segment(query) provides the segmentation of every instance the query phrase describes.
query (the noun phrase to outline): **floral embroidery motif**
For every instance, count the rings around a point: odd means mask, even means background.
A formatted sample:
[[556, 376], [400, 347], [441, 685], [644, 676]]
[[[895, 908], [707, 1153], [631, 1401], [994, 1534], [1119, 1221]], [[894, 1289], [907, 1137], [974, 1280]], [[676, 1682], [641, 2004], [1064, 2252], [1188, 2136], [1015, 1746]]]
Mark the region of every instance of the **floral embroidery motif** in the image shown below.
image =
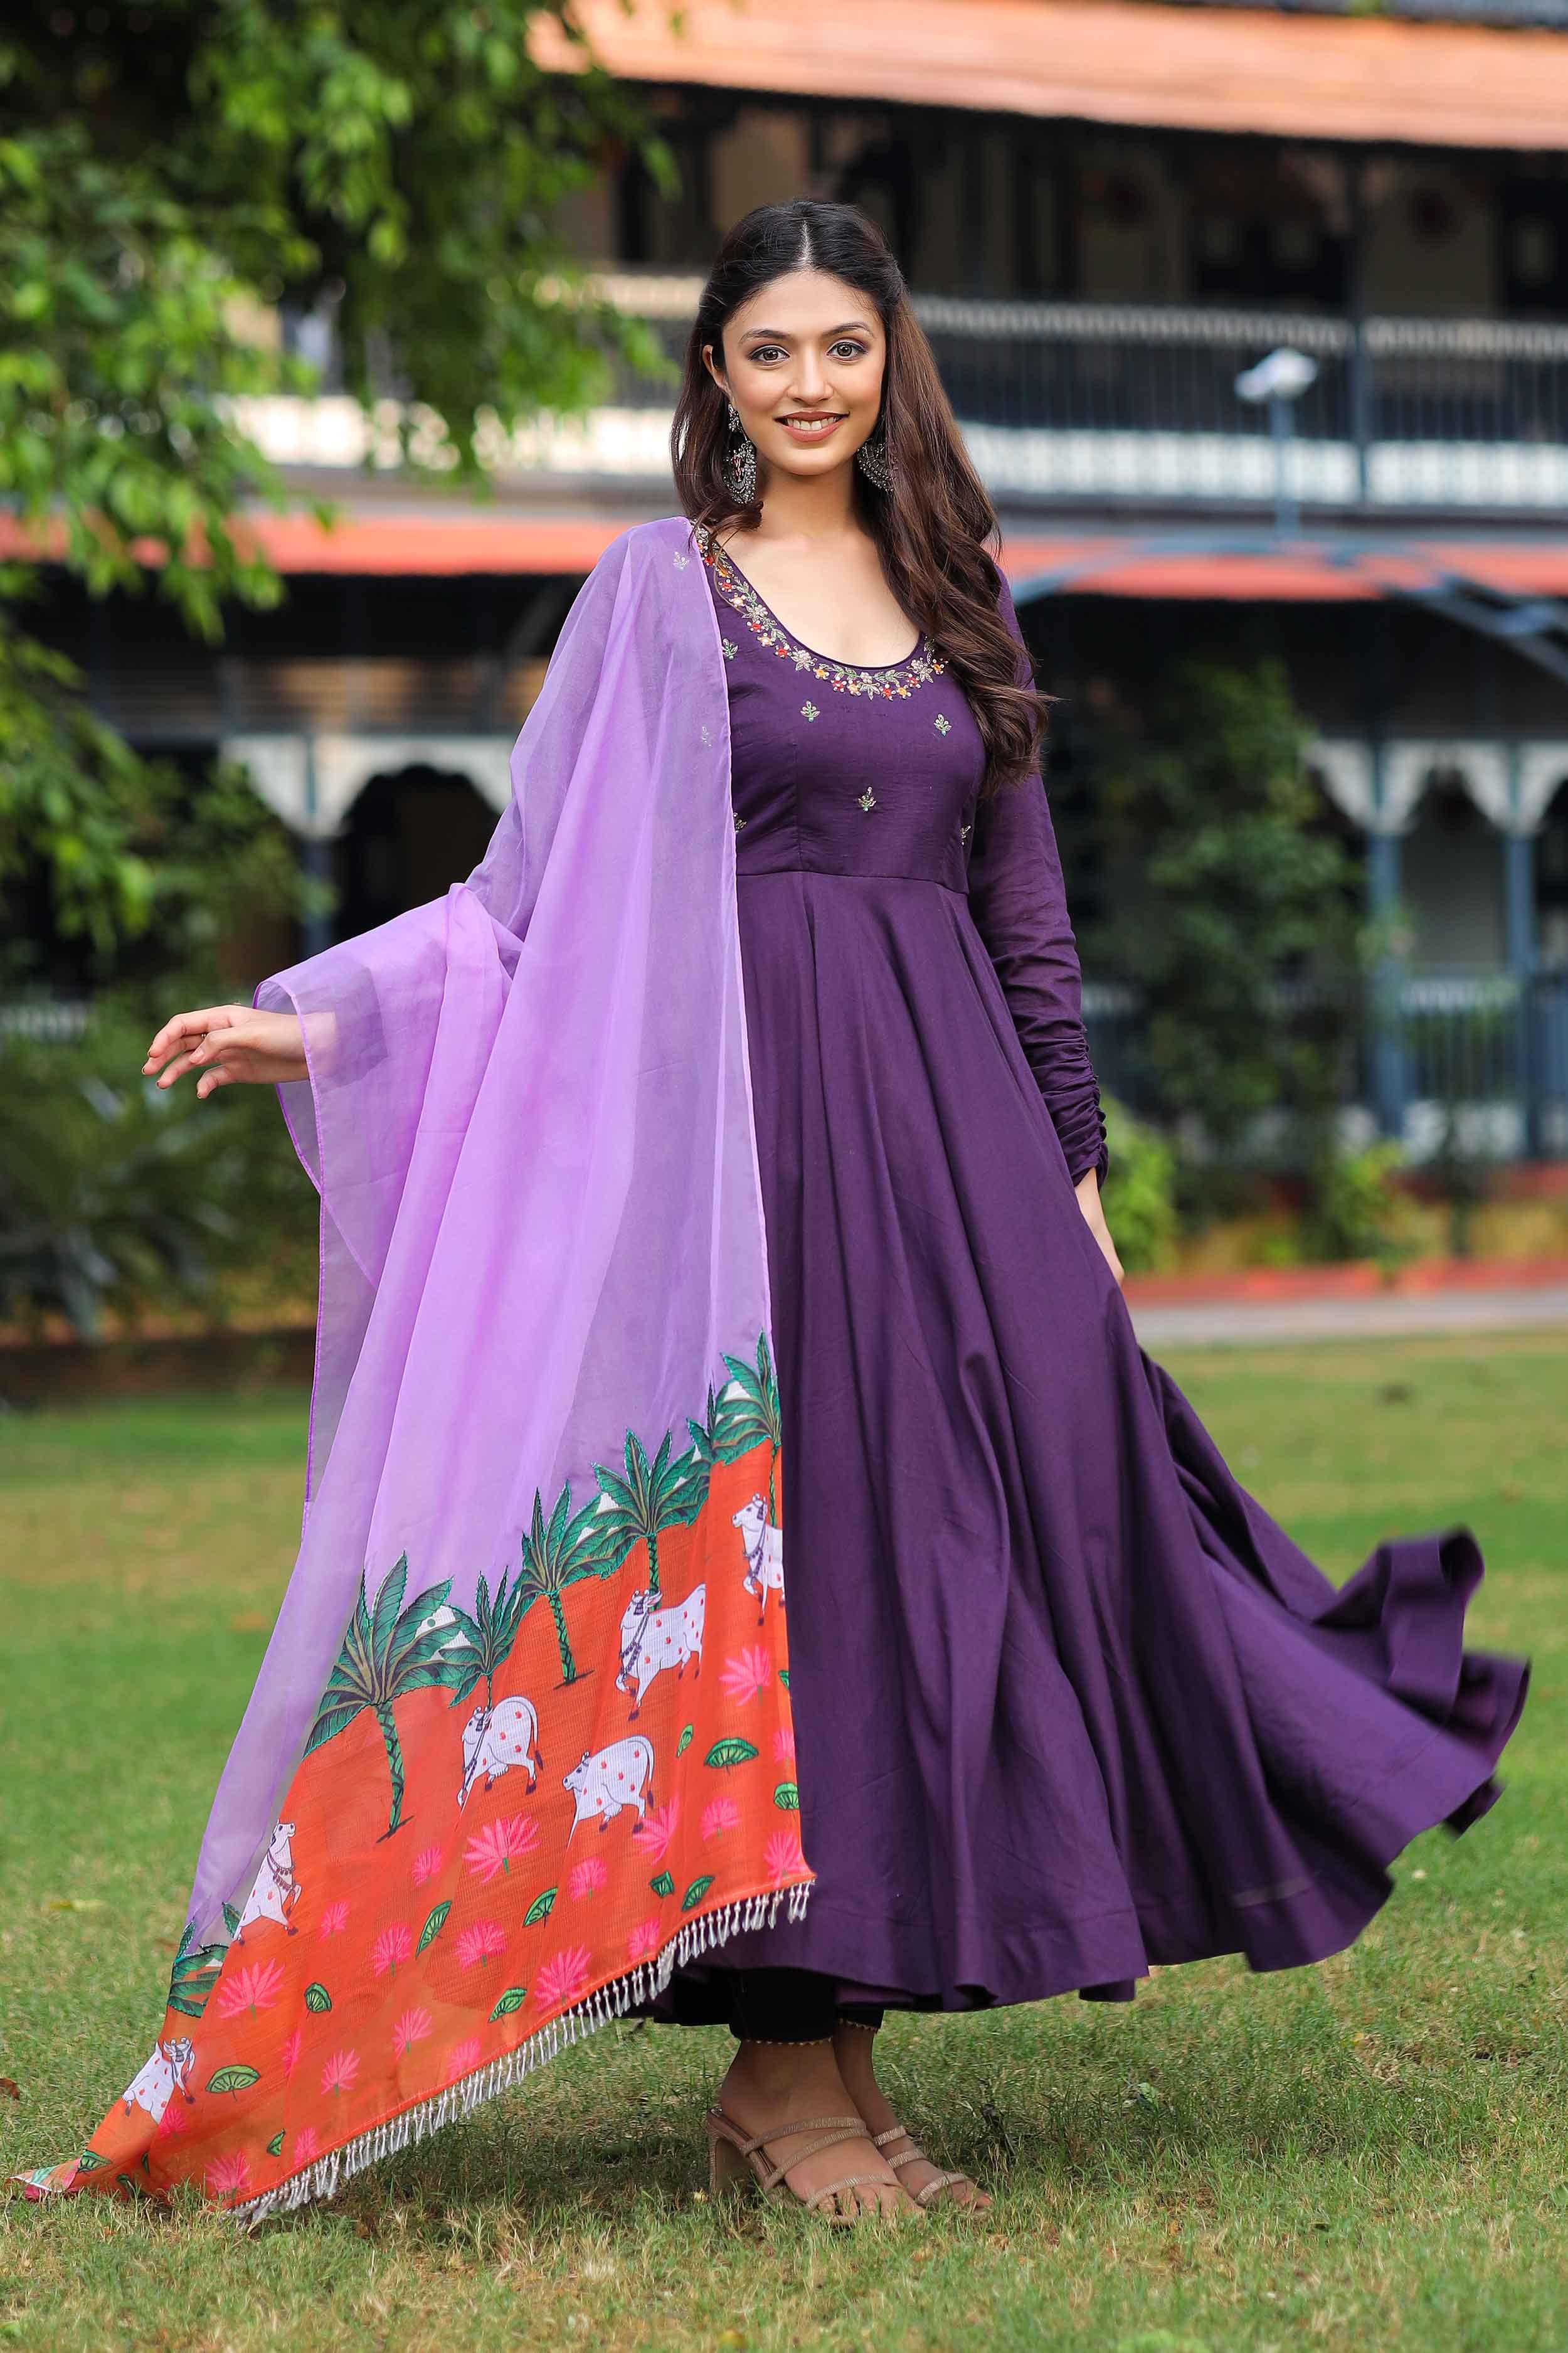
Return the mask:
[[944, 737], [951, 732], [952, 723], [944, 714], [939, 713], [933, 723], [936, 732]]
[[733, 812], [734, 829], [738, 833], [749, 821], [746, 817], [738, 812]]
[[728, 661], [735, 659], [738, 652], [738, 645], [733, 641], [721, 638], [721, 650], [724, 657]]
[[[947, 665], [927, 637], [906, 660], [884, 668], [867, 668], [824, 657], [797, 643], [781, 626], [754, 588], [729, 561], [710, 533], [703, 529], [696, 534], [700, 553], [711, 570], [719, 594], [737, 612], [759, 644], [798, 670], [827, 684], [834, 692], [860, 697], [905, 700], [944, 672]], [[728, 641], [723, 641], [726, 658], [731, 658]]]
[[808, 700], [801, 707], [801, 715], [806, 719], [808, 723], [816, 721], [820, 715], [819, 708]]
[[871, 787], [868, 786], [858, 799], [858, 805], [864, 812], [870, 813], [878, 804]]
[[973, 830], [973, 823], [963, 825], [960, 828], [960, 838], [961, 845], [967, 844]]
[[675, 568], [681, 570], [687, 568], [689, 561], [689, 557], [683, 554], [677, 552], [672, 556], [672, 562]]
[[700, 740], [704, 747], [710, 747], [712, 741], [711, 732], [706, 723], [702, 723], [700, 727]]

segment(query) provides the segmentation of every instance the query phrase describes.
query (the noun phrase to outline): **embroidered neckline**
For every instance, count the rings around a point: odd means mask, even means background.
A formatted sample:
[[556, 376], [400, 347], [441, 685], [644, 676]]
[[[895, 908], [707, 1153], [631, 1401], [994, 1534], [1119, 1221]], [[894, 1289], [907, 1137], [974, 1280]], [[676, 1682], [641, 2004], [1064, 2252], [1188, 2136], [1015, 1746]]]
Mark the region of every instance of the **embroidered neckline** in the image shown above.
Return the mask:
[[[912, 653], [896, 665], [878, 667], [858, 666], [837, 660], [804, 646], [786, 630], [745, 576], [731, 562], [705, 527], [695, 534], [699, 551], [711, 572], [718, 591], [758, 642], [805, 677], [827, 683], [833, 691], [878, 699], [904, 699], [945, 672], [946, 663], [924, 636]], [[726, 658], [730, 658], [729, 641], [725, 641]]]

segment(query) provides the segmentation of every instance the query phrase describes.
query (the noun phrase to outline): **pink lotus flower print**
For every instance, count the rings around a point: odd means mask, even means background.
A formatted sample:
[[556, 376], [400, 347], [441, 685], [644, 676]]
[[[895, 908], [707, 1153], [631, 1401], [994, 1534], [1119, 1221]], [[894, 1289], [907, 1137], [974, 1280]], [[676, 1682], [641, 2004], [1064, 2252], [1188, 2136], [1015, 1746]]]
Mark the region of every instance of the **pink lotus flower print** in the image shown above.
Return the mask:
[[320, 2147], [319, 2136], [314, 2127], [307, 2126], [300, 2129], [293, 2137], [289, 2154], [294, 2163], [302, 2165], [314, 2161]]
[[592, 1956], [587, 1946], [578, 1946], [560, 1951], [540, 1968], [533, 1989], [539, 2007], [547, 2010], [569, 2005], [584, 1992], [592, 1963]]
[[207, 2169], [206, 2178], [207, 2187], [214, 2196], [223, 2198], [240, 2197], [250, 2188], [250, 2168], [248, 2158], [242, 2151], [214, 2161]]
[[665, 1806], [651, 1810], [633, 1830], [633, 1839], [652, 1860], [662, 1860], [674, 1836], [679, 1815], [679, 1797], [674, 1794]]
[[770, 1653], [762, 1645], [752, 1645], [727, 1660], [721, 1674], [721, 1684], [727, 1697], [742, 1704], [748, 1704], [771, 1683], [773, 1664]]
[[453, 2048], [448, 2056], [444, 2080], [448, 2084], [456, 2082], [474, 2070], [479, 2063], [482, 2053], [481, 2041], [477, 2035], [462, 2040]]
[[412, 1883], [416, 1889], [439, 1873], [444, 1858], [444, 1850], [438, 1846], [426, 1846], [416, 1855], [412, 1868]]
[[781, 1764], [794, 1765], [796, 1753], [795, 1735], [789, 1727], [780, 1726], [773, 1732], [773, 1751], [775, 1761]]
[[413, 1937], [411, 1930], [406, 1924], [395, 1924], [384, 1929], [376, 1937], [372, 1948], [372, 1963], [374, 1973], [378, 1977], [390, 1973], [395, 1975], [397, 1965], [407, 1961], [413, 1950]]
[[348, 1903], [340, 1901], [330, 1904], [324, 1908], [321, 1918], [319, 1933], [321, 1940], [324, 1941], [343, 1931], [350, 1915]]
[[704, 1841], [737, 1827], [741, 1820], [741, 1810], [736, 1801], [729, 1797], [718, 1797], [710, 1801], [702, 1812], [700, 1831]]
[[769, 1838], [763, 1851], [764, 1863], [774, 1887], [782, 1886], [785, 1882], [800, 1875], [805, 1871], [805, 1861], [798, 1835], [779, 1831]]
[[359, 2072], [359, 2061], [357, 2051], [342, 2050], [334, 2054], [321, 2070], [321, 2085], [323, 2094], [334, 2094], [347, 2090], [352, 2086]]
[[433, 2023], [430, 2012], [422, 2007], [413, 2007], [400, 2015], [393, 2029], [393, 2045], [395, 2055], [405, 2055], [414, 2043], [429, 2036]]
[[465, 1929], [457, 1939], [456, 1951], [459, 1966], [465, 1969], [488, 1964], [489, 1959], [505, 1951], [507, 1941], [506, 1935], [499, 1925], [491, 1920], [475, 1924]]
[[608, 1876], [607, 1866], [602, 1858], [595, 1856], [585, 1859], [573, 1869], [568, 1881], [569, 1894], [573, 1901], [579, 1901], [606, 1884]]
[[185, 2130], [188, 2111], [183, 2099], [171, 2097], [164, 2108], [158, 2125], [158, 2137], [174, 2137]]
[[539, 1834], [535, 1824], [520, 1814], [496, 1820], [467, 1843], [464, 1861], [488, 1884], [500, 1873], [509, 1873], [511, 1861], [526, 1855], [538, 1843]]
[[634, 1963], [643, 1960], [656, 1951], [659, 1942], [660, 1924], [657, 1915], [651, 1915], [636, 1926], [628, 1937], [627, 1947], [628, 1959]]
[[297, 2026], [280, 2045], [279, 2057], [281, 2072], [286, 2082], [291, 2077], [299, 2063], [303, 2044], [303, 2030]]
[[280, 1995], [286, 1976], [282, 1968], [275, 1959], [243, 1968], [219, 1988], [217, 2001], [219, 2015], [231, 2020], [247, 2011], [253, 2016], [275, 2005]]

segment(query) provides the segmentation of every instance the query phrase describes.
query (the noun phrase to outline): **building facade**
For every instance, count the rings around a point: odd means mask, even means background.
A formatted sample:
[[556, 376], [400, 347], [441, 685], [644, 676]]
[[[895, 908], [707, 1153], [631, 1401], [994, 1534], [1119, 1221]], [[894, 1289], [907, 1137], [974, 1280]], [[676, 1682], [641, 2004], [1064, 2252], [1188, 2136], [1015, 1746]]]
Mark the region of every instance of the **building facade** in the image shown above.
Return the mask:
[[[585, 2], [587, 26], [610, 66], [637, 81], [681, 174], [673, 197], [616, 157], [563, 226], [574, 250], [674, 354], [721, 229], [754, 203], [800, 193], [853, 200], [882, 222], [900, 254], [967, 438], [1004, 519], [1005, 563], [1046, 682], [1059, 697], [1058, 789], [1092, 795], [1096, 710], [1131, 700], [1184, 647], [1277, 654], [1317, 733], [1311, 772], [1362, 860], [1369, 907], [1401, 951], [1369, 1036], [1356, 1113], [1422, 1155], [1459, 1118], [1478, 1150], [1568, 1154], [1568, 22], [1552, 0], [1455, 0], [1384, 17], [1133, 0], [861, 0], [852, 17], [816, 0], [697, 0], [674, 31], [663, 5]], [[347, 519], [327, 540], [300, 519], [262, 526], [293, 587], [280, 614], [240, 617], [218, 655], [172, 641], [155, 615], [129, 606], [61, 611], [101, 709], [146, 748], [237, 757], [339, 893], [338, 929], [375, 922], [468, 871], [507, 792], [507, 754], [573, 593], [610, 536], [669, 505], [668, 382], [622, 376], [585, 419], [544, 421], [495, 453], [496, 498], [483, 508], [415, 489], [400, 476], [375, 420], [331, 389], [331, 318], [327, 311], [281, 329], [325, 364], [320, 398], [258, 404], [247, 421], [301, 486], [339, 499]], [[1301, 355], [1296, 397], [1247, 400], [1237, 382], [1279, 351]], [[1091, 967], [1088, 1007], [1112, 1060], [1126, 999]]]

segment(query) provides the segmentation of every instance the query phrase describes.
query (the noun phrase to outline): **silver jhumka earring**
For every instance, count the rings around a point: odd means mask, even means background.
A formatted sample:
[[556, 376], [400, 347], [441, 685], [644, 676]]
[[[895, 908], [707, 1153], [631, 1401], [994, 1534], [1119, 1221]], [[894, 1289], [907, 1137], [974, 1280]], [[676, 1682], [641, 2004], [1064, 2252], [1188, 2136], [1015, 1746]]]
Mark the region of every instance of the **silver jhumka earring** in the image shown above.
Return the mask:
[[735, 405], [731, 401], [727, 409], [731, 431], [739, 438], [728, 453], [725, 461], [725, 469], [730, 484], [739, 502], [745, 507], [755, 502], [758, 480], [755, 448], [744, 433]]
[[857, 463], [863, 473], [879, 490], [890, 494], [893, 489], [893, 471], [887, 446], [885, 427], [881, 433], [862, 442], [856, 452]]

